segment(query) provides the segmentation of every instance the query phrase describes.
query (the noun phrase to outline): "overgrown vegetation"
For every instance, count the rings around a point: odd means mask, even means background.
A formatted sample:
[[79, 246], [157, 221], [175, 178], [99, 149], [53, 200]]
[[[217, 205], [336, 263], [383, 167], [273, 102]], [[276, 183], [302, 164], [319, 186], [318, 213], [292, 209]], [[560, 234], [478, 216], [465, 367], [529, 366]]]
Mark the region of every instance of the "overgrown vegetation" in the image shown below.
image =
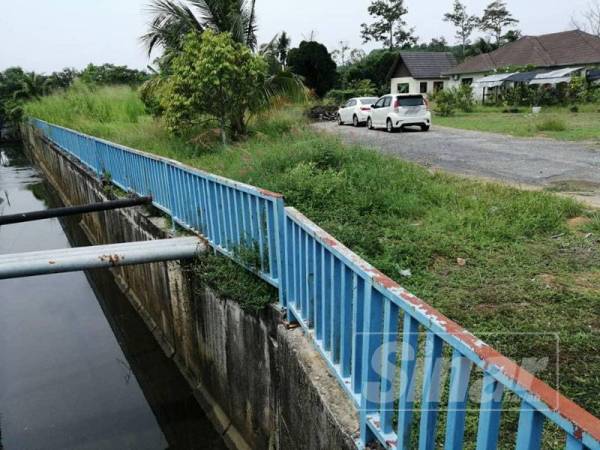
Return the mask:
[[491, 132], [505, 134], [520, 137], [548, 137], [568, 141], [600, 141], [600, 107], [596, 104], [580, 105], [576, 114], [565, 107], [552, 107], [544, 108], [540, 114], [532, 114], [530, 109], [523, 109], [511, 107], [501, 107], [476, 106], [473, 113], [456, 112], [452, 117], [444, 117], [438, 114], [434, 119], [435, 124], [445, 126], [470, 130]]
[[[561, 364], [561, 391], [596, 414], [600, 414], [600, 399], [594, 394], [597, 384], [594, 374], [600, 370], [600, 361], [593, 357], [600, 344], [600, 298], [596, 281], [600, 270], [600, 241], [598, 217], [579, 223], [570, 219], [590, 215], [576, 202], [547, 193], [525, 192], [496, 185], [469, 181], [438, 173], [433, 174], [420, 167], [358, 147], [349, 147], [332, 137], [321, 135], [302, 125], [301, 108], [276, 109], [255, 118], [250, 124], [250, 139], [227, 147], [214, 145], [209, 149], [200, 148], [192, 136], [171, 137], [160, 120], [141, 115], [135, 123], [119, 113], [132, 99], [132, 90], [112, 88], [90, 92], [91, 98], [111, 94], [115, 120], [99, 123], [90, 117], [66, 115], [56, 105], [69, 100], [66, 94], [49, 97], [28, 106], [27, 110], [44, 119], [141, 149], [180, 160], [196, 167], [284, 194], [288, 205], [294, 206], [384, 272], [461, 324], [519, 362], [526, 358], [540, 356], [554, 358], [547, 336], [515, 339], [514, 332], [537, 333], [557, 332], [560, 338]], [[216, 279], [233, 268], [215, 265], [208, 276]], [[228, 295], [245, 292], [243, 279], [233, 282]], [[550, 383], [556, 382], [550, 369], [538, 374]], [[411, 277], [403, 276], [409, 268]]]
[[222, 298], [238, 302], [244, 310], [253, 313], [261, 312], [267, 305], [278, 302], [278, 291], [268, 284], [263, 282], [252, 273], [241, 269], [236, 263], [227, 258], [209, 252], [197, 258], [192, 268], [202, 285], [208, 285]]

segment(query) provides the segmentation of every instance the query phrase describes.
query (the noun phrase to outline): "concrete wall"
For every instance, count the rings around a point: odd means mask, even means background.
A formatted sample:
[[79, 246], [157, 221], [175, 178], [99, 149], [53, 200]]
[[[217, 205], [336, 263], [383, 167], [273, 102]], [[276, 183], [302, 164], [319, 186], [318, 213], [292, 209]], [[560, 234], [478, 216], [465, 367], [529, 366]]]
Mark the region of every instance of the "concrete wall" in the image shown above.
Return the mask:
[[[328, 371], [325, 363], [299, 329], [290, 331], [285, 327], [281, 312], [274, 306], [258, 314], [245, 313], [236, 302], [217, 298], [209, 286], [203, 285], [185, 263], [158, 263], [111, 269], [116, 281], [140, 314], [166, 353], [172, 357], [194, 390], [198, 400], [217, 429], [231, 448], [274, 449], [338, 449], [353, 448], [358, 434], [357, 414], [353, 405]], [[106, 187], [74, 159], [56, 148], [30, 127], [23, 127], [23, 136], [26, 149], [32, 159], [42, 170], [65, 204], [79, 204], [103, 201], [114, 197]], [[145, 208], [136, 208], [85, 215], [81, 224], [91, 242], [101, 244], [164, 238], [169, 236], [166, 221]]]

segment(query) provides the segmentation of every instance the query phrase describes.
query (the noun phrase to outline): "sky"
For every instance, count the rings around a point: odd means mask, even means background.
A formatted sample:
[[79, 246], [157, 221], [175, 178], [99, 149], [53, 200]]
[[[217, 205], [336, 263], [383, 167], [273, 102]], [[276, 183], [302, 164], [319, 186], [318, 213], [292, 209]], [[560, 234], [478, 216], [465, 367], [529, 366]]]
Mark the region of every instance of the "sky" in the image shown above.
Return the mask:
[[[144, 69], [150, 61], [138, 39], [144, 32], [150, 17], [146, 10], [147, 0], [0, 0], [0, 70], [14, 66], [21, 66], [27, 70], [47, 73], [67, 67], [83, 68], [90, 62], [97, 64], [110, 63]], [[292, 44], [296, 45], [312, 31], [316, 32], [316, 40], [324, 43], [331, 51], [339, 47], [339, 41], [345, 41], [353, 48], [374, 49], [380, 44], [363, 45], [360, 36], [360, 23], [370, 22], [367, 9], [370, 0], [257, 0], [259, 43], [268, 42], [277, 33], [285, 29], [292, 37]], [[571, 17], [584, 10], [590, 0], [507, 0], [508, 8], [520, 22], [519, 27], [524, 34], [535, 35], [572, 29]], [[455, 42], [453, 26], [442, 21], [443, 14], [451, 9], [452, 0], [404, 0], [409, 12], [405, 19], [422, 41], [429, 41], [433, 38], [443, 36], [451, 43]], [[480, 15], [490, 0], [463, 0], [471, 14]]]

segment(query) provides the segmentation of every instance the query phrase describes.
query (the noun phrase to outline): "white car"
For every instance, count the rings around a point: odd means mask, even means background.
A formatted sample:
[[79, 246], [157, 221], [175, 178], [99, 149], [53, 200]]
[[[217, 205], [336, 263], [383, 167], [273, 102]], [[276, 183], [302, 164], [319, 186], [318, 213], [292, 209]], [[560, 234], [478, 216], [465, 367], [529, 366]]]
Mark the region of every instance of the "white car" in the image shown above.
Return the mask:
[[371, 105], [377, 101], [377, 98], [371, 97], [362, 97], [358, 98], [352, 98], [338, 110], [338, 125], [350, 124], [350, 123], [357, 127], [367, 122], [368, 117], [371, 110]]
[[426, 97], [422, 94], [392, 94], [381, 97], [372, 107], [371, 111], [367, 119], [367, 125], [369, 129], [384, 128], [390, 133], [407, 126], [419, 126], [422, 131], [427, 131], [431, 128], [432, 116], [429, 107], [429, 103]]

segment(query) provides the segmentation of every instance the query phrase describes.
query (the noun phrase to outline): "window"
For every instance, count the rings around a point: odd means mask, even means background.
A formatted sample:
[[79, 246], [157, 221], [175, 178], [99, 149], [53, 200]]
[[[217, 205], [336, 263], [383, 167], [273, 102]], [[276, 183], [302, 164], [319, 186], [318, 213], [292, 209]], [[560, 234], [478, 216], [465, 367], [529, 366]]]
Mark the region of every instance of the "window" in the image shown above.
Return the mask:
[[462, 85], [472, 85], [473, 81], [473, 78], [465, 78], [461, 80]]
[[412, 96], [406, 96], [398, 97], [399, 103], [401, 107], [408, 107], [423, 106], [424, 104], [424, 99], [422, 95], [416, 95]]
[[375, 108], [382, 108], [384, 104], [386, 98], [382, 98], [380, 99], [379, 100], [375, 105]]
[[434, 92], [438, 92], [443, 90], [444, 88], [444, 82], [442, 81], [435, 81], [434, 84], [433, 88]]
[[388, 96], [384, 98], [384, 103], [383, 107], [387, 107], [391, 106], [391, 103], [392, 97]]
[[351, 100], [349, 103], [349, 107], [353, 107], [357, 105], [357, 100]]
[[397, 85], [397, 89], [398, 93], [403, 94], [409, 93], [409, 83], [400, 83]]
[[374, 104], [377, 100], [377, 98], [364, 98], [360, 99], [361, 104], [370, 106], [370, 105]]
[[427, 93], [428, 85], [428, 83], [426, 82], [421, 82], [420, 85], [420, 93], [424, 94]]

